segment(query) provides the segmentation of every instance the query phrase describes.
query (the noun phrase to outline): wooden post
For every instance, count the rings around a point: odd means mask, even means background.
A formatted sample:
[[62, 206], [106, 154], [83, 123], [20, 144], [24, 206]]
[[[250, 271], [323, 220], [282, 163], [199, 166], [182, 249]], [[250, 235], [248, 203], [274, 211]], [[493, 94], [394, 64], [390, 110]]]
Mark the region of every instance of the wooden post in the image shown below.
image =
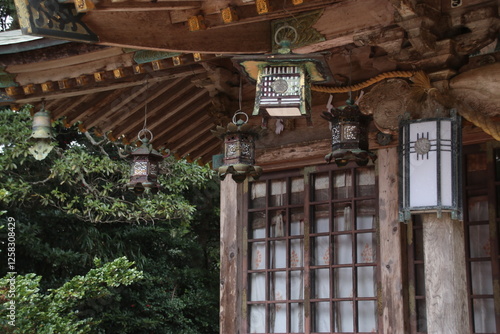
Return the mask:
[[220, 312], [220, 334], [234, 333], [238, 333], [241, 311], [241, 298], [238, 292], [238, 286], [241, 279], [241, 253], [240, 249], [242, 218], [243, 211], [242, 209], [243, 185], [233, 181], [231, 177], [227, 177], [221, 184], [220, 194], [221, 198], [220, 231], [221, 235], [220, 242]]
[[382, 332], [387, 334], [394, 333], [407, 333], [404, 312], [403, 288], [402, 241], [403, 235], [398, 217], [398, 157], [397, 148], [393, 147], [378, 150], [378, 157], [377, 161], [378, 165], [379, 181], [379, 215], [381, 271], [381, 295], [380, 297], [382, 309]]
[[437, 214], [422, 214], [423, 226], [423, 238], [425, 269], [425, 281], [427, 328], [427, 334], [440, 334], [444, 333], [463, 334], [469, 333], [469, 317], [467, 303], [467, 294], [464, 239], [464, 226], [462, 222], [452, 221], [449, 213], [443, 213], [442, 218], [437, 218]]

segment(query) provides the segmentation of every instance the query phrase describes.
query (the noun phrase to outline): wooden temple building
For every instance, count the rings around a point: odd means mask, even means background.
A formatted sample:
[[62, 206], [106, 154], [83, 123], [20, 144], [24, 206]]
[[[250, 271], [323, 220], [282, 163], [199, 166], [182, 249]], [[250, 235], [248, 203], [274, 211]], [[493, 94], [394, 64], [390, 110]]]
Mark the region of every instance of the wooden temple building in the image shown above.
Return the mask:
[[[154, 147], [165, 147], [178, 156], [204, 165], [223, 151], [222, 141], [211, 133], [217, 126], [226, 127], [238, 110], [247, 115], [251, 126], [267, 129], [255, 142], [255, 164], [264, 170], [259, 178], [236, 183], [229, 174], [221, 183], [221, 233], [220, 334], [275, 333], [500, 333], [500, 17], [498, 0], [31, 0], [15, 0], [22, 31], [0, 32], [0, 104], [13, 106], [27, 104], [50, 111], [53, 118], [117, 141], [133, 142], [142, 128], [146, 107], [148, 128], [154, 135]], [[302, 109], [258, 108], [269, 94], [271, 100], [291, 86], [307, 91], [296, 99], [307, 105]], [[345, 140], [368, 138], [368, 147], [342, 149]], [[255, 73], [269, 69], [271, 83], [265, 87]], [[279, 52], [278, 41], [291, 40], [291, 53]], [[291, 64], [286, 76], [276, 79], [274, 71]], [[298, 67], [297, 85], [287, 81]], [[303, 57], [307, 65], [286, 59]], [[361, 118], [369, 122], [361, 128]]]

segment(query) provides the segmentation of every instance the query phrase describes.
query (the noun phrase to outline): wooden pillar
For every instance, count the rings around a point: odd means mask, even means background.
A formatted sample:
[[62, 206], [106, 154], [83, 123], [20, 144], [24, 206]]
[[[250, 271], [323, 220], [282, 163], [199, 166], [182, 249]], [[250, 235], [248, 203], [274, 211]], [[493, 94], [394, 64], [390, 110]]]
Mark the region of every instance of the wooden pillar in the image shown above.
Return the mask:
[[243, 185], [233, 181], [231, 177], [227, 177], [221, 184], [220, 197], [221, 195], [220, 214], [221, 223], [220, 226], [220, 286], [220, 334], [238, 333], [239, 329], [239, 322], [241, 318], [241, 298], [238, 292], [238, 287], [240, 283], [242, 275], [241, 270], [241, 247], [240, 245], [241, 237], [242, 215], [244, 214], [242, 207]]
[[422, 214], [423, 226], [423, 239], [425, 267], [425, 281], [427, 328], [427, 334], [440, 334], [444, 333], [463, 334], [469, 333], [469, 317], [467, 303], [467, 294], [464, 239], [464, 223], [452, 220], [449, 213], [443, 213], [442, 218], [438, 218], [435, 213]]
[[382, 332], [387, 334], [394, 333], [407, 333], [405, 319], [403, 292], [403, 282], [402, 241], [403, 234], [401, 228], [398, 215], [398, 157], [397, 148], [393, 147], [378, 150], [377, 157], [379, 180], [379, 215], [381, 271], [381, 286], [382, 326]]

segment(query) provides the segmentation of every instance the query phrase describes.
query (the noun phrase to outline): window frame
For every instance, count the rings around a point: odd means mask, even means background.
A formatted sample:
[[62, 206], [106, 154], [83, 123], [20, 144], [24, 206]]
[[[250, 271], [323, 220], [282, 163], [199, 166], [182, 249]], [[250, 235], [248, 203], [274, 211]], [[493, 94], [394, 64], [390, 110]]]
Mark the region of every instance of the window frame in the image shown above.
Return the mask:
[[[286, 286], [288, 298], [290, 298], [290, 283], [289, 274], [292, 270], [303, 270], [304, 288], [302, 301], [304, 309], [304, 331], [300, 333], [314, 334], [312, 310], [314, 303], [326, 301], [330, 303], [345, 301], [355, 302], [356, 306], [352, 305], [353, 315], [353, 331], [348, 333], [370, 333], [358, 331], [359, 320], [357, 319], [358, 301], [375, 301], [375, 318], [377, 325], [377, 333], [382, 323], [380, 308], [381, 302], [380, 243], [379, 238], [379, 212], [378, 203], [379, 191], [377, 167], [373, 165], [359, 167], [353, 164], [341, 168], [331, 165], [324, 165], [264, 174], [257, 182], [266, 181], [266, 201], [264, 207], [251, 208], [251, 185], [249, 185], [243, 202], [242, 265], [242, 319], [240, 327], [242, 333], [249, 333], [250, 305], [259, 304], [264, 304], [266, 317], [265, 333], [270, 333], [268, 314], [270, 306], [278, 303], [270, 298], [269, 291], [270, 272], [286, 271]], [[264, 210], [266, 213], [282, 209], [286, 211], [286, 217], [290, 217], [291, 210], [303, 208], [304, 219], [302, 240], [304, 241], [303, 267], [290, 267], [289, 252], [290, 239], [300, 239], [287, 233], [284, 237], [274, 238], [266, 234], [266, 239], [252, 239], [249, 234], [250, 230], [249, 221], [252, 213]], [[346, 234], [352, 235], [352, 263], [345, 265], [334, 265], [330, 259], [330, 264], [325, 267], [329, 269], [330, 287], [329, 298], [313, 298], [312, 293], [314, 282], [312, 271], [323, 267], [311, 263], [313, 250], [311, 245], [313, 238], [324, 234], [330, 237], [330, 245], [335, 235]], [[314, 208], [318, 205], [329, 205], [329, 225], [333, 224], [333, 208], [336, 202], [343, 203], [350, 202], [354, 217], [356, 213], [356, 203], [372, 199], [374, 214], [373, 228], [369, 229], [358, 230], [354, 225], [349, 232], [335, 232], [331, 227], [329, 232], [323, 233], [313, 233], [312, 228], [314, 217]], [[267, 242], [275, 240], [286, 240], [287, 261], [286, 268], [274, 269], [269, 268], [269, 262], [262, 271], [250, 269], [251, 242]], [[352, 269], [352, 287], [354, 298], [334, 298], [332, 290], [333, 274], [334, 269], [348, 267]], [[361, 233], [373, 233], [373, 241], [376, 254], [375, 260], [369, 263], [358, 263], [356, 256], [357, 235]], [[358, 267], [374, 267], [374, 297], [360, 297], [356, 295]], [[352, 194], [350, 198], [334, 200], [333, 196], [332, 177], [335, 172], [350, 171]], [[249, 301], [250, 297], [249, 275], [258, 272], [265, 272], [266, 301]], [[362, 168], [369, 168], [373, 170], [374, 176], [373, 193], [369, 196], [357, 196], [357, 176], [356, 171]], [[272, 180], [286, 180], [286, 203], [280, 206], [270, 206], [269, 197]], [[328, 190], [329, 196], [327, 200], [315, 201], [313, 197], [314, 191], [314, 176], [323, 173], [328, 173]], [[291, 204], [291, 180], [298, 177], [304, 177], [304, 185], [303, 204]], [[335, 325], [332, 307], [330, 307], [330, 323], [331, 333], [338, 333], [333, 331]], [[287, 307], [287, 315], [286, 333], [290, 333], [290, 307]], [[278, 302], [290, 305], [299, 301], [292, 299], [283, 299]], [[266, 218], [266, 229], [270, 228], [268, 218]], [[266, 247], [266, 257], [268, 257], [270, 247]]]

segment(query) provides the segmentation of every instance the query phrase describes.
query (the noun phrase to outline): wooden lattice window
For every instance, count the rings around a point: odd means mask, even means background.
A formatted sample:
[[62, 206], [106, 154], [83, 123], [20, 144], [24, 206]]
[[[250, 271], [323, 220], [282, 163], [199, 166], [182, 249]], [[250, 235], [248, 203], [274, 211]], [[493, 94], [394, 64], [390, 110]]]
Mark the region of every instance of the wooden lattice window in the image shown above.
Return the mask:
[[[500, 304], [500, 291], [494, 288], [494, 284], [500, 280], [500, 236], [499, 232], [500, 214], [500, 147], [491, 143], [479, 145], [464, 146], [464, 231], [470, 322], [470, 333], [500, 333], [500, 309], [495, 309], [495, 304]], [[411, 333], [426, 333], [424, 260], [423, 259], [421, 223], [416, 215], [408, 228], [408, 243], [409, 287], [410, 309]]]
[[412, 307], [409, 308], [411, 334], [420, 334], [427, 333], [426, 305], [425, 294], [424, 252], [423, 243], [423, 229], [421, 217], [416, 214], [407, 226], [408, 261], [409, 299], [410, 297]]
[[500, 291], [494, 289], [494, 281], [498, 282], [500, 278], [500, 259], [498, 226], [500, 219], [499, 211], [500, 185], [500, 149], [491, 145], [474, 146], [465, 151], [465, 196], [466, 200], [464, 221], [465, 225], [466, 264], [468, 280], [468, 287], [471, 333], [500, 333], [500, 309], [495, 310], [495, 304], [500, 305]]
[[249, 204], [246, 234], [247, 253], [246, 272], [246, 310], [245, 333], [370, 333], [378, 330], [377, 296], [378, 284], [376, 187], [374, 167], [335, 169], [331, 167], [321, 167], [312, 172], [304, 171], [295, 173], [268, 175], [258, 181], [249, 184]]

